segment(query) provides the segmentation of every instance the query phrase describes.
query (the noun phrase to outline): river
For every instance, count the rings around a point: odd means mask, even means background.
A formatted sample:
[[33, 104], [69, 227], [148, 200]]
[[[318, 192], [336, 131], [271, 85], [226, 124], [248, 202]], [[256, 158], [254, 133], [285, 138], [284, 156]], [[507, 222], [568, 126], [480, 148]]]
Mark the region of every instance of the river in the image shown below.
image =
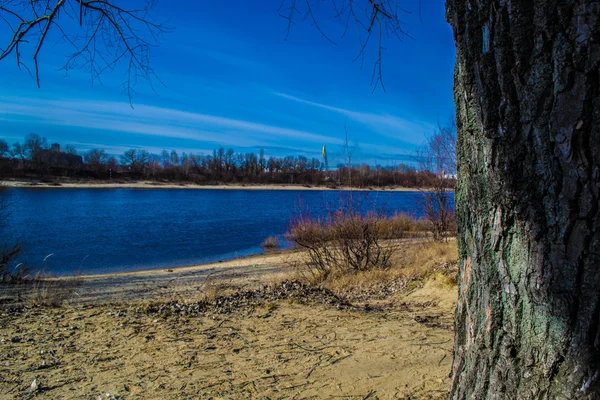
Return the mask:
[[[269, 190], [101, 189], [67, 189], [11, 188], [6, 192], [11, 204], [3, 235], [23, 245], [22, 261], [34, 269], [40, 269], [49, 274], [59, 276], [66, 275], [108, 273], [181, 266], [211, 262], [262, 253], [260, 245], [267, 236], [283, 236], [293, 218], [307, 212], [316, 217], [322, 217], [340, 204], [340, 197], [349, 195], [335, 191]], [[419, 197], [423, 196], [418, 192], [353, 192], [352, 197], [365, 209], [385, 207], [385, 213], [403, 212], [417, 217], [421, 216]]]

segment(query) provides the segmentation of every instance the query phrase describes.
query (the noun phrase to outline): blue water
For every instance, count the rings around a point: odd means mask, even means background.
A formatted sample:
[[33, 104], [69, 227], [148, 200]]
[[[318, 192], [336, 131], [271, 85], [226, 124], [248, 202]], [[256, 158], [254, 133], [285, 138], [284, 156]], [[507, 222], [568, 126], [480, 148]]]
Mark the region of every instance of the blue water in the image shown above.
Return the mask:
[[[103, 273], [172, 267], [232, 259], [236, 257], [261, 253], [260, 245], [267, 236], [283, 236], [293, 218], [306, 211], [315, 216], [323, 216], [339, 203], [340, 192], [333, 191], [210, 190], [162, 189], [27, 189], [8, 189], [12, 204], [6, 226], [11, 238], [24, 245], [22, 260], [32, 267], [57, 275]], [[367, 208], [384, 206], [387, 213], [404, 212], [417, 216], [421, 215], [418, 192], [370, 192], [363, 194], [356, 192], [352, 195]]]

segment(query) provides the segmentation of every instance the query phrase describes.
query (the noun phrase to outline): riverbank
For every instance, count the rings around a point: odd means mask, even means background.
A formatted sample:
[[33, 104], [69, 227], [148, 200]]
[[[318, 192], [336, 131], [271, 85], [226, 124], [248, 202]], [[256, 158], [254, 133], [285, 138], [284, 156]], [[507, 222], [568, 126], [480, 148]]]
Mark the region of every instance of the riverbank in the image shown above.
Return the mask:
[[222, 190], [289, 190], [296, 191], [300, 190], [311, 191], [351, 190], [358, 191], [397, 191], [412, 192], [424, 189], [402, 187], [398, 186], [382, 187], [354, 188], [343, 186], [329, 186], [281, 184], [232, 184], [200, 185], [187, 182], [178, 183], [150, 181], [121, 181], [117, 182], [97, 181], [79, 181], [57, 180], [49, 182], [45, 182], [32, 180], [3, 180], [2, 185], [7, 187], [30, 188], [59, 188], [112, 189], [116, 188], [139, 189], [177, 189]]
[[[289, 276], [291, 269], [290, 265], [297, 261], [302, 255], [294, 250], [246, 257], [227, 261], [178, 267], [113, 273], [70, 276], [48, 279], [46, 285], [51, 289], [48, 294], [63, 298], [68, 305], [101, 304], [128, 301], [141, 301], [161, 299], [165, 300], [178, 298], [197, 299], [209, 292], [222, 291], [229, 287], [244, 288], [254, 288], [267, 283], [276, 282]], [[24, 296], [17, 291], [24, 291], [22, 286], [0, 285], [0, 304], [10, 305]]]
[[293, 272], [292, 265], [305, 255], [299, 252], [288, 251], [268, 254], [250, 256], [233, 260], [197, 265], [106, 274], [86, 275], [68, 278], [59, 278], [59, 280], [75, 279], [79, 281], [78, 296], [70, 298], [70, 304], [95, 304], [126, 301], [164, 300], [185, 298], [192, 301], [219, 292], [227, 291], [232, 288], [254, 289], [262, 285], [281, 281], [289, 277]]
[[[280, 254], [249, 258], [232, 262], [189, 267], [183, 269], [81, 277], [83, 281], [107, 278], [127, 279], [156, 277], [162, 279], [178, 273], [201, 273], [222, 268], [221, 274], [214, 274], [210, 285], [183, 283], [193, 290], [177, 293], [177, 278], [170, 285], [164, 279], [159, 285], [168, 288], [152, 297], [123, 297], [119, 300], [75, 302], [56, 308], [29, 306], [20, 309], [0, 308], [0, 397], [136, 399], [193, 398], [288, 398], [407, 399], [417, 398], [442, 399], [446, 397], [452, 357], [453, 313], [456, 302], [456, 243], [421, 242], [404, 245], [391, 269], [360, 276], [360, 282], [337, 281], [347, 289], [307, 284], [294, 279], [293, 261], [284, 271]], [[123, 285], [113, 280], [113, 286]]]
[[2, 314], [0, 329], [0, 398], [79, 399], [181, 399], [194, 398], [235, 399], [332, 398], [361, 399], [446, 399], [452, 356], [452, 304], [449, 291], [427, 289], [399, 299], [398, 305], [352, 309], [294, 297], [240, 307], [232, 312], [220, 312], [217, 307], [189, 313], [156, 313], [151, 305], [122, 304], [69, 308], [36, 308], [17, 315]]
[[[166, 301], [184, 298], [190, 301], [199, 299], [219, 293], [224, 293], [241, 289], [258, 289], [265, 285], [276, 284], [288, 279], [302, 278], [298, 273], [298, 265], [305, 263], [307, 255], [304, 251], [290, 249], [211, 263], [175, 267], [100, 274], [83, 274], [72, 276], [50, 278], [46, 281], [48, 296], [55, 296], [67, 305], [102, 304], [129, 301], [153, 301], [159, 299]], [[22, 292], [25, 288], [8, 285], [0, 285], [0, 304], [10, 305], [18, 298], [24, 298]], [[414, 250], [419, 246], [426, 246], [430, 239], [423, 237], [400, 239], [397, 245]]]

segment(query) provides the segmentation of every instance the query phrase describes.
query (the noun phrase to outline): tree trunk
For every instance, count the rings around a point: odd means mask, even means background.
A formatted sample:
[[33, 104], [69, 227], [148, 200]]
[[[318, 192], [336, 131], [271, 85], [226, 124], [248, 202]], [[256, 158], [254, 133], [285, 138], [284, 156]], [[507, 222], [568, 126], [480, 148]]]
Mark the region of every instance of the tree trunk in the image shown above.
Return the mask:
[[600, 4], [594, 1], [524, 0], [447, 0], [447, 17], [454, 30], [457, 53], [455, 75], [458, 139], [457, 151], [459, 176], [455, 195], [459, 230], [458, 244], [461, 260], [458, 300], [455, 323], [455, 344], [450, 398], [459, 399], [551, 399], [600, 398], [600, 217], [599, 206], [600, 174]]

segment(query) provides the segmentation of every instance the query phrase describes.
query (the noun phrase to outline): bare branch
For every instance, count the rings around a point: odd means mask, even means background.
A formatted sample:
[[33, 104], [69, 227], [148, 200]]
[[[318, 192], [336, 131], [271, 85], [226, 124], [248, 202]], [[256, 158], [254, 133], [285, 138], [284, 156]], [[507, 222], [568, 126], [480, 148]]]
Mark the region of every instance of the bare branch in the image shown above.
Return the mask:
[[307, 10], [308, 8], [307, 18], [308, 16], [312, 20], [312, 24], [318, 31], [322, 36], [324, 38], [333, 44], [336, 45], [336, 43], [331, 39], [322, 31], [317, 22], [313, 13], [312, 8], [310, 4], [310, 0], [306, 0]]
[[403, 28], [403, 24], [400, 19], [400, 14], [411, 14], [399, 6], [400, 0], [333, 0], [311, 4], [310, 0], [306, 0], [303, 7], [295, 0], [283, 0], [279, 10], [287, 10], [287, 16], [280, 13], [281, 17], [287, 20], [287, 25], [285, 30], [286, 40], [289, 35], [292, 27], [298, 17], [310, 20], [320, 34], [330, 42], [336, 44], [317, 22], [316, 9], [316, 4], [332, 4], [334, 12], [334, 18], [343, 22], [345, 27], [340, 38], [346, 37], [352, 20], [356, 29], [356, 33], [359, 43], [359, 51], [354, 61], [360, 60], [362, 70], [367, 49], [371, 43], [371, 34], [375, 31], [378, 39], [374, 44], [376, 57], [374, 63], [373, 76], [371, 82], [374, 92], [378, 86], [385, 90], [385, 86], [383, 82], [383, 72], [382, 61], [385, 48], [384, 41], [389, 38], [400, 40], [411, 37]]
[[35, 64], [36, 81], [39, 88], [40, 86], [39, 71], [38, 60], [38, 56], [42, 46], [44, 42], [48, 32], [58, 12], [63, 5], [65, 0], [59, 0], [55, 7], [52, 10], [45, 18], [46, 20], [46, 24], [41, 34], [33, 56], [34, 66]]
[[[21, 56], [21, 48], [27, 51], [31, 50], [31, 58], [34, 69], [36, 82], [40, 87], [40, 77], [38, 62], [50, 33], [56, 31], [59, 36], [58, 41], [66, 43], [73, 48], [73, 52], [67, 55], [66, 61], [61, 69], [67, 73], [73, 69], [83, 69], [89, 73], [92, 83], [100, 79], [101, 74], [108, 70], [114, 70], [122, 61], [126, 70], [124, 92], [131, 102], [135, 91], [133, 87], [141, 77], [154, 89], [153, 81], [160, 81], [151, 66], [151, 50], [160, 44], [163, 34], [170, 31], [168, 27], [151, 19], [149, 13], [153, 6], [153, 1], [142, 1], [143, 6], [126, 9], [109, 0], [0, 0], [0, 20], [5, 22], [13, 32], [6, 40], [5, 46], [0, 45], [0, 61], [14, 54], [19, 68], [22, 66], [28, 69]], [[69, 20], [74, 21], [80, 29], [74, 29]]]

